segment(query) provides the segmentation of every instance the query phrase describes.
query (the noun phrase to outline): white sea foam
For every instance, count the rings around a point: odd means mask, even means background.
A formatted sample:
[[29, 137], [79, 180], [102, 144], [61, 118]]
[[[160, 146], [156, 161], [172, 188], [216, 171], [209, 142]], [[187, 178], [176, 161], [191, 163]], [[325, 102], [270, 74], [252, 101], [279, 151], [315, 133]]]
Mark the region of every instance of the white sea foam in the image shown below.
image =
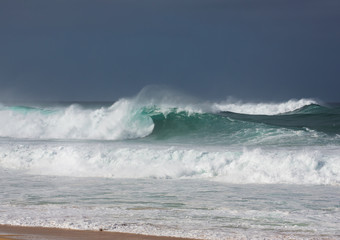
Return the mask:
[[29, 144], [12, 142], [12, 143], [1, 143], [0, 148], [0, 168], [21, 170], [33, 174], [87, 177], [132, 178], [171, 178], [175, 179], [190, 178], [211, 179], [231, 183], [279, 183], [302, 184], [340, 184], [340, 150], [336, 147], [325, 147], [319, 146], [315, 147], [285, 148], [265, 148], [255, 147], [247, 149], [242, 147], [221, 149], [194, 147], [182, 147], [156, 146], [149, 144], [139, 145], [112, 143], [39, 143]]
[[290, 112], [311, 104], [317, 104], [316, 100], [308, 99], [301, 99], [299, 100], [290, 100], [286, 102], [276, 103], [246, 103], [239, 101], [227, 101], [213, 104], [212, 107], [216, 111], [226, 111], [245, 114], [271, 115], [286, 113]]
[[0, 137], [40, 139], [96, 139], [115, 140], [136, 138], [143, 137], [151, 133], [153, 129], [153, 123], [150, 117], [140, 114], [140, 109], [135, 106], [133, 101], [122, 99], [109, 107], [104, 107], [96, 109], [85, 109], [77, 105], [72, 105], [68, 107], [58, 108], [48, 112], [39, 110], [29, 111], [16, 111], [11, 108], [5, 108], [0, 111]]

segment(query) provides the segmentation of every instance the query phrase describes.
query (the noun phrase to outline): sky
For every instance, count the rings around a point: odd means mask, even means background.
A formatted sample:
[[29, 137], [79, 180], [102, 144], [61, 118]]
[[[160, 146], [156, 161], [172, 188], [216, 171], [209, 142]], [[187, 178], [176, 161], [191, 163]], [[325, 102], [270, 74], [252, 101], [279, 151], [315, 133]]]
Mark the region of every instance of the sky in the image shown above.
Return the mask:
[[166, 85], [203, 99], [225, 99], [230, 97], [247, 101], [283, 101], [291, 99], [312, 98], [330, 102], [340, 102], [340, 0], [56, 0], [52, 1], [40, 0], [0, 0], [0, 101], [13, 100], [24, 100], [107, 101], [116, 100], [123, 97], [136, 95], [146, 85]]

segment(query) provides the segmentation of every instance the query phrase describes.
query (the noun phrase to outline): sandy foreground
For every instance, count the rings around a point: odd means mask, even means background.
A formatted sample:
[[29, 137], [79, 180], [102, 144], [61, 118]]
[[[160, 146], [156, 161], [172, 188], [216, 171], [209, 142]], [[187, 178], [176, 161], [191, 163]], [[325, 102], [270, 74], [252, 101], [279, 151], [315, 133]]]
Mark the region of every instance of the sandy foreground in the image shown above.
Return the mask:
[[[103, 231], [77, 230], [62, 229], [56, 228], [34, 227], [11, 226], [9, 225], [0, 225], [0, 240], [197, 240], [197, 239], [169, 237], [134, 234]], [[301, 239], [320, 240], [333, 240], [340, 239], [340, 235], [333, 236], [327, 235], [322, 235], [310, 236], [298, 234], [286, 234], [282, 233], [273, 237], [274, 239], [289, 240]], [[271, 237], [267, 238], [266, 236], [266, 240], [272, 239]], [[236, 239], [231, 237], [230, 240], [234, 240]], [[250, 239], [248, 238], [241, 238], [244, 239]]]
[[122, 233], [102, 231], [94, 231], [72, 230], [53, 228], [31, 227], [12, 226], [6, 225], [0, 225], [0, 240], [11, 240], [15, 239], [20, 240], [91, 240], [154, 240], [191, 240], [187, 238], [164, 237], [158, 236], [154, 236], [135, 234]]

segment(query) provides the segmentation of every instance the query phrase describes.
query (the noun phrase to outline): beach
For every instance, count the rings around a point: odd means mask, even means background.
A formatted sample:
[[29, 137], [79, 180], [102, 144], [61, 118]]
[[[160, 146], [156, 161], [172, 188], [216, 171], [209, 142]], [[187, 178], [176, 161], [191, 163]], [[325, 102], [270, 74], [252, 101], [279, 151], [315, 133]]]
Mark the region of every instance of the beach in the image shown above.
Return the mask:
[[0, 240], [10, 239], [29, 240], [33, 239], [36, 240], [93, 240], [93, 239], [100, 240], [158, 240], [191, 240], [188, 238], [163, 237], [134, 234], [122, 233], [102, 231], [90, 231], [74, 230], [53, 228], [31, 227], [14, 226], [4, 225], [0, 225]]
[[[173, 237], [157, 236], [138, 234], [134, 234], [115, 232], [110, 232], [99, 229], [98, 231], [88, 230], [76, 230], [55, 228], [35, 227], [9, 226], [10, 225], [0, 225], [0, 240], [91, 240], [95, 239], [96, 240], [196, 240], [192, 238], [183, 238]], [[327, 235], [319, 236], [315, 235], [313, 237], [298, 233], [296, 234], [278, 233], [275, 237], [269, 239], [276, 239], [289, 240], [302, 239], [325, 240], [334, 240], [339, 239], [339, 236], [333, 236]], [[220, 238], [226, 240], [235, 240], [236, 238], [231, 237], [229, 238]], [[244, 239], [252, 239], [250, 238], [241, 238]], [[261, 239], [267, 239], [266, 237]]]

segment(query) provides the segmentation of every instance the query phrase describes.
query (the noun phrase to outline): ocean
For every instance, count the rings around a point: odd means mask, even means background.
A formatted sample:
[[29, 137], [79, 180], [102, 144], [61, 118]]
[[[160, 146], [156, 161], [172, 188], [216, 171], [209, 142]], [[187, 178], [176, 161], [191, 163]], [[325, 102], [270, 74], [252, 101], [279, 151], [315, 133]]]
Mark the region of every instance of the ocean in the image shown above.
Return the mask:
[[223, 101], [203, 101], [171, 91], [143, 89], [136, 97], [122, 98], [115, 102], [86, 102], [0, 103], [0, 224], [98, 230], [112, 231], [205, 239], [340, 239], [340, 105], [326, 103], [311, 99], [289, 100], [277, 103], [236, 101], [231, 99]]

